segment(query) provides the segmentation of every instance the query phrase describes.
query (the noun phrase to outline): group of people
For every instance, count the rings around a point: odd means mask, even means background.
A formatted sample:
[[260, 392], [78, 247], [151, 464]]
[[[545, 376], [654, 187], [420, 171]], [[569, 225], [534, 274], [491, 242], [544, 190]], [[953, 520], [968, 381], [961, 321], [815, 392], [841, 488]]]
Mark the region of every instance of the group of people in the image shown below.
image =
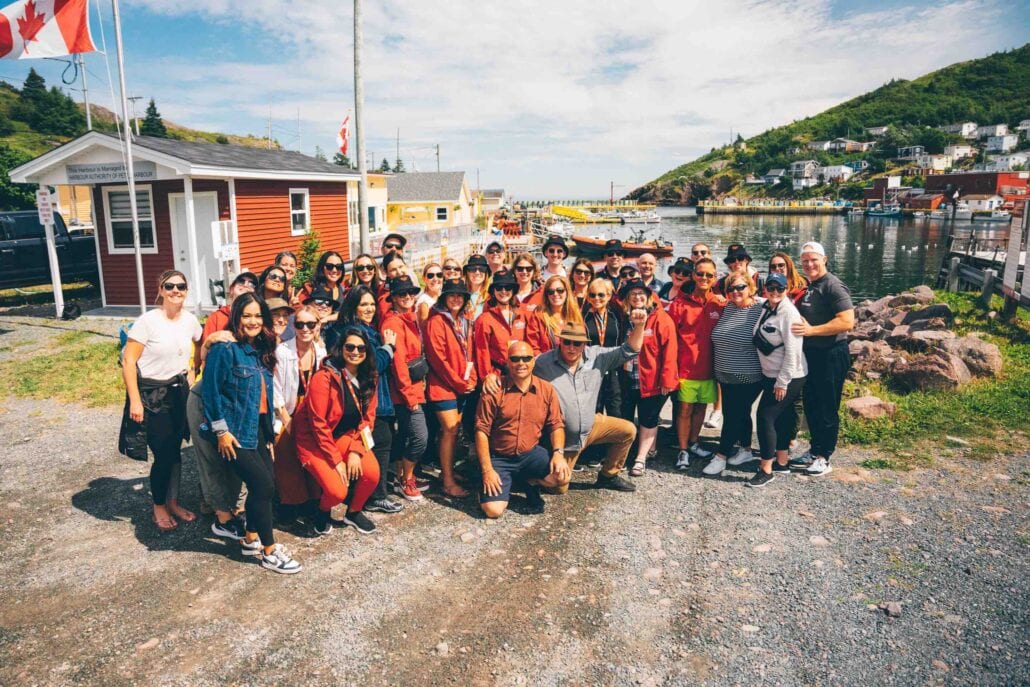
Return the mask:
[[[297, 573], [302, 567], [274, 537], [275, 510], [304, 518], [318, 535], [332, 532], [332, 508], [346, 504], [342, 523], [366, 535], [377, 529], [367, 512], [397, 513], [431, 486], [418, 467], [430, 457], [439, 462], [441, 492], [460, 499], [475, 491], [485, 517], [502, 516], [514, 492], [524, 493], [528, 512], [543, 512], [543, 493], [566, 493], [573, 471], [596, 466], [596, 487], [631, 493], [657, 451], [659, 416], [671, 398], [681, 471], [702, 460], [706, 476], [752, 461], [752, 408], [757, 400], [758, 466], [747, 486], [761, 487], [793, 469], [815, 476], [829, 474], [838, 434], [837, 410], [850, 361], [844, 334], [855, 324], [848, 288], [829, 271], [823, 245], [809, 241], [800, 248], [800, 272], [788, 254], [775, 252], [762, 276], [741, 244], [730, 245], [721, 275], [707, 245], [699, 243], [669, 267], [667, 283], [657, 277], [657, 259], [646, 253], [630, 263], [618, 238], [605, 243], [603, 267], [581, 257], [568, 266], [569, 247], [556, 235], [543, 244], [543, 266], [529, 252], [512, 255], [496, 241], [462, 263], [452, 258], [427, 263], [418, 275], [404, 259], [405, 237], [391, 233], [381, 243], [381, 255], [358, 254], [345, 275], [345, 260], [334, 250], [321, 255], [309, 281], [294, 289], [297, 256], [284, 251], [259, 275], [244, 271], [227, 287], [227, 303], [200, 323], [185, 307], [188, 285], [182, 272], [167, 270], [158, 281], [157, 305], [133, 323], [121, 359], [127, 392], [123, 430], [135, 422], [154, 458], [151, 473], [154, 524], [164, 532], [198, 517], [178, 503], [182, 439], [193, 442], [204, 503], [214, 513], [213, 534], [240, 542], [240, 551], [279, 573]], [[462, 438], [481, 475], [463, 484], [454, 464]], [[809, 451], [790, 457], [802, 407], [812, 437]], [[703, 425], [722, 427], [717, 448], [705, 449], [700, 437]]]

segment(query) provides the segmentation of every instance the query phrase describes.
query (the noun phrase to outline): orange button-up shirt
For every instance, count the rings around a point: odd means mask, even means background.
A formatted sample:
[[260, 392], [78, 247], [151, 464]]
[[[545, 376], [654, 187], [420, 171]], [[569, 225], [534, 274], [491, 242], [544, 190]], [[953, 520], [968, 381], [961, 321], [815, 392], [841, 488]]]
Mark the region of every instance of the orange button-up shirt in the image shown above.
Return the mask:
[[542, 436], [564, 426], [559, 400], [551, 384], [535, 377], [525, 393], [506, 377], [502, 388], [494, 394], [484, 394], [479, 403], [476, 419], [476, 429], [488, 435], [492, 453], [508, 456], [522, 455], [538, 445]]

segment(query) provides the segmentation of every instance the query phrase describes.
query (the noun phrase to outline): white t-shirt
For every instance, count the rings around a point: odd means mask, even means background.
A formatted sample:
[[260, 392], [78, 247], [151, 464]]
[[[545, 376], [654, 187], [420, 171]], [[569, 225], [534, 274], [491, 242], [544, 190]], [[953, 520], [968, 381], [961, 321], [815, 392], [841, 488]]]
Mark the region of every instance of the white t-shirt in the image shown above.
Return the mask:
[[169, 379], [187, 370], [193, 349], [193, 342], [199, 341], [203, 329], [195, 316], [185, 310], [181, 311], [176, 320], [169, 320], [161, 307], [149, 311], [137, 318], [128, 334], [129, 338], [142, 344], [144, 348], [138, 363], [140, 374], [146, 378], [160, 380]]

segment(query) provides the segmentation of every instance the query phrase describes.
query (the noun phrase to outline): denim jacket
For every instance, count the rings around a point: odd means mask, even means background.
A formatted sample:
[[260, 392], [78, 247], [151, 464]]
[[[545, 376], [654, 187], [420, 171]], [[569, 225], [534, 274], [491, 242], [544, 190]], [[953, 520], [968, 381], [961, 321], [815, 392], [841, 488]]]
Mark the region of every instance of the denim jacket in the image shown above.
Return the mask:
[[249, 343], [218, 343], [211, 347], [205, 361], [202, 395], [205, 416], [214, 432], [229, 431], [244, 449], [256, 449], [258, 443], [261, 382], [264, 378], [268, 413], [265, 418], [270, 422], [273, 407], [273, 373], [262, 365], [257, 352]]
[[379, 378], [377, 389], [377, 408], [376, 415], [383, 417], [393, 417], [395, 413], [389, 389], [388, 374], [394, 353], [393, 347], [384, 345], [380, 334], [377, 330], [362, 323], [357, 324], [363, 329], [375, 350], [376, 360], [376, 367]]

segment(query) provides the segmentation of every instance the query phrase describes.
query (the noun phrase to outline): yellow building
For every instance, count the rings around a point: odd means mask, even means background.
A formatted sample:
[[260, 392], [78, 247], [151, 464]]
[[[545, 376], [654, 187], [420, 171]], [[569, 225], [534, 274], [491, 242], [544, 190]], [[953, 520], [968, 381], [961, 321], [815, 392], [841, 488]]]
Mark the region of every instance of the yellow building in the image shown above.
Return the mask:
[[[367, 177], [367, 197], [370, 239], [376, 244], [387, 231], [388, 181], [392, 175], [382, 173], [368, 172]], [[347, 185], [349, 239], [351, 250], [350, 255], [355, 256], [360, 253], [360, 231], [358, 189], [358, 181], [349, 181]]]
[[58, 185], [57, 189], [58, 209], [68, 227], [73, 230], [77, 228], [88, 229], [93, 228], [91, 186]]
[[387, 223], [391, 230], [403, 227], [422, 228], [427, 230], [472, 225], [479, 212], [479, 200], [469, 191], [464, 172], [437, 172], [433, 173], [404, 173], [391, 176], [388, 181], [388, 202]]

